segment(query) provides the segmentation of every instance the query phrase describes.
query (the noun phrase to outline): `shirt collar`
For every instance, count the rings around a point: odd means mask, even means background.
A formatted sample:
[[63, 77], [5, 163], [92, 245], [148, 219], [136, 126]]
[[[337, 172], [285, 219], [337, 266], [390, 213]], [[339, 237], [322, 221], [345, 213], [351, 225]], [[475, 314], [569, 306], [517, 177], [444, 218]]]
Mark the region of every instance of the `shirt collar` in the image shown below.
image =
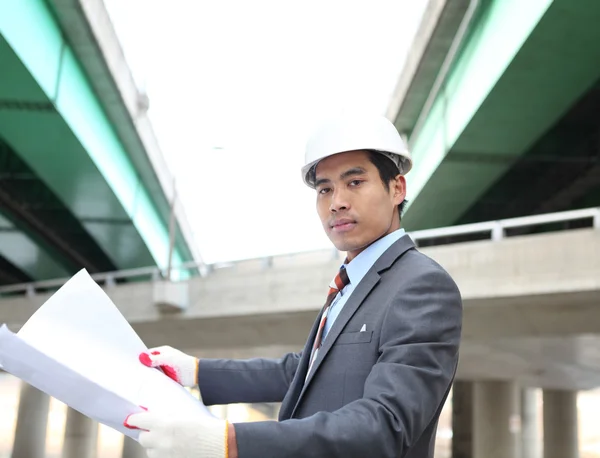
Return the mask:
[[360, 253], [348, 264], [344, 264], [351, 283], [355, 288], [358, 284], [378, 259], [389, 247], [403, 236], [405, 235], [405, 230], [401, 228], [375, 241]]

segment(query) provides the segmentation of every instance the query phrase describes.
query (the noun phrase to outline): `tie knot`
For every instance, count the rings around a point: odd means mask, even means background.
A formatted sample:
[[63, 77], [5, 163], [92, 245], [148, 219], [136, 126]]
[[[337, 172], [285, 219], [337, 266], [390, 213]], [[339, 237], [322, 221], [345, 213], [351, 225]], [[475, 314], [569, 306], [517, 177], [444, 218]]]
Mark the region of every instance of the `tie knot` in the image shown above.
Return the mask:
[[350, 283], [350, 281], [346, 270], [343, 266], [339, 271], [334, 280], [334, 285], [331, 285], [331, 290], [341, 291], [344, 287]]

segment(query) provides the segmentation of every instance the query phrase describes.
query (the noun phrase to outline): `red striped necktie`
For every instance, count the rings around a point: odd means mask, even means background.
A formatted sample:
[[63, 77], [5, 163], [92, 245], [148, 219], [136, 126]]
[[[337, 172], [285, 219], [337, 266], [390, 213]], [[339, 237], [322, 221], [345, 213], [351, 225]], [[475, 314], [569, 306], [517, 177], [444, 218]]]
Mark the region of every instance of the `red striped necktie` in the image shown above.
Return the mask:
[[309, 366], [307, 373], [307, 378], [311, 370], [313, 364], [317, 357], [318, 351], [322, 343], [322, 337], [326, 322], [329, 309], [333, 301], [337, 295], [344, 287], [350, 283], [348, 275], [345, 268], [342, 266], [339, 271], [334, 280], [330, 286], [326, 302], [323, 307], [323, 311], [317, 333], [313, 345]]

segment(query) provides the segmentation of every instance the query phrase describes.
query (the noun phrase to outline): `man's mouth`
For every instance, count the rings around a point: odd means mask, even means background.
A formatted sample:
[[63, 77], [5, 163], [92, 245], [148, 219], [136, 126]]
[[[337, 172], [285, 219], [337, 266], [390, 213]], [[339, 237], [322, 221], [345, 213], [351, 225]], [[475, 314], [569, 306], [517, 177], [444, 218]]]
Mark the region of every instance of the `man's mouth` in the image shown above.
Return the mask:
[[331, 226], [331, 230], [335, 232], [345, 232], [350, 230], [354, 228], [357, 224], [355, 220], [349, 219], [343, 218], [345, 219], [340, 219], [333, 222]]

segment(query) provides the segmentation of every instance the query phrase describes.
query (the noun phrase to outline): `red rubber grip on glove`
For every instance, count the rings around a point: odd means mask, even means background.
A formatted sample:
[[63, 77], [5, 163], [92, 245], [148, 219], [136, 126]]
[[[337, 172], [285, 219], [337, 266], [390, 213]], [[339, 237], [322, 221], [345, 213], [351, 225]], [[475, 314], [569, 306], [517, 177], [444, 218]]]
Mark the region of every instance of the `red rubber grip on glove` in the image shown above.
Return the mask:
[[[181, 381], [176, 371], [173, 367], [166, 365], [161, 365], [157, 367], [159, 367], [163, 370], [165, 374], [176, 382], [180, 383]], [[150, 357], [147, 353], [141, 353], [139, 356], [139, 361], [146, 366], [152, 367], [152, 361]], [[159, 355], [161, 352], [155, 351], [151, 353], [154, 355]]]

